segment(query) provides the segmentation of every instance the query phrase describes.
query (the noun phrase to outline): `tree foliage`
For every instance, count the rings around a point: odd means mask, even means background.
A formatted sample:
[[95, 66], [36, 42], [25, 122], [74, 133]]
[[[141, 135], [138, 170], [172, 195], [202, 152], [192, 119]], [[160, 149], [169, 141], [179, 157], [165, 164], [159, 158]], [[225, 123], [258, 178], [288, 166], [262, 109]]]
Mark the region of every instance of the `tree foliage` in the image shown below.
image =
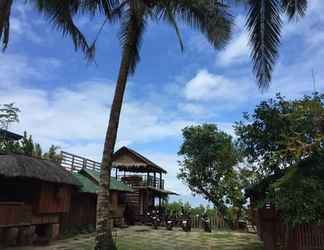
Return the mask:
[[[18, 141], [12, 140], [10, 138], [0, 137], [0, 154], [20, 154], [50, 160], [60, 164], [61, 159], [61, 155], [57, 153], [59, 147], [52, 145], [47, 152], [43, 154], [43, 151], [39, 143], [34, 143], [31, 135], [28, 135], [26, 130], [22, 139]], [[15, 103], [6, 104], [0, 105], [0, 121], [1, 129], [8, 129], [10, 124], [19, 122], [19, 115], [20, 109], [13, 104]]]
[[239, 154], [232, 140], [231, 136], [221, 131], [213, 124], [205, 124], [201, 125], [187, 127], [182, 130], [184, 140], [181, 146], [179, 153], [184, 159], [180, 162], [180, 171], [177, 177], [180, 179], [187, 185], [192, 192], [201, 195], [214, 204], [220, 213], [224, 215], [226, 207], [226, 203], [236, 203], [236, 191], [240, 192], [241, 191], [237, 184], [237, 177], [233, 167], [239, 162]]
[[200, 205], [196, 207], [192, 207], [189, 202], [184, 202], [180, 200], [171, 203], [167, 203], [165, 206], [165, 211], [166, 209], [167, 214], [173, 217], [181, 217], [181, 213], [184, 211], [187, 215], [188, 214], [192, 216], [196, 216], [198, 215], [200, 216], [206, 213], [210, 216], [216, 216], [217, 214], [217, 210], [208, 206], [209, 205], [205, 206], [201, 204]]
[[244, 120], [236, 124], [236, 131], [240, 143], [248, 160], [255, 165], [260, 178], [267, 181], [263, 191], [265, 193], [264, 201], [270, 201], [282, 212], [287, 223], [294, 225], [302, 223], [318, 223], [323, 219], [324, 195], [323, 197], [324, 189], [323, 181], [324, 173], [324, 131], [323, 127], [324, 117], [324, 96], [316, 93], [311, 96], [305, 96], [301, 99], [295, 100], [287, 100], [278, 94], [275, 99], [271, 99], [263, 102], [257, 106], [253, 114], [245, 114]]

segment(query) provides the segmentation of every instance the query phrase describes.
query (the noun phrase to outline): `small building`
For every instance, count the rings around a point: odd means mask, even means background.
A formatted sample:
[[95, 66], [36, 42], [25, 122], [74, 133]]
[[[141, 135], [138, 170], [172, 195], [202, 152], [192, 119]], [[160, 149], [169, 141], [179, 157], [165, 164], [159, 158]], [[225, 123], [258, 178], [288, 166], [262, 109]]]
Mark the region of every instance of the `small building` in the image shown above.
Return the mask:
[[[123, 147], [116, 152], [115, 152], [113, 160], [113, 170], [114, 174], [111, 178], [111, 186], [115, 183], [119, 185], [123, 184], [132, 189], [132, 192], [119, 190], [119, 200], [125, 201], [126, 203], [124, 216], [127, 224], [132, 224], [139, 221], [143, 221], [146, 213], [150, 209], [154, 207], [161, 207], [163, 201], [170, 195], [176, 195], [176, 193], [164, 189], [165, 183], [162, 175], [167, 173], [165, 170], [142, 155], [135, 151], [126, 147]], [[100, 163], [86, 158], [62, 151], [61, 153], [62, 157], [61, 166], [71, 172], [81, 174], [77, 177], [82, 178], [87, 177], [87, 183], [90, 179], [92, 188], [94, 182], [97, 186], [99, 182]], [[93, 221], [94, 215], [92, 215], [87, 221]], [[90, 192], [88, 191], [83, 193], [91, 196]], [[114, 196], [112, 196], [112, 203], [116, 203], [114, 200]], [[116, 209], [121, 213], [124, 209]], [[93, 189], [92, 195], [98, 189]], [[117, 218], [114, 223], [118, 222]]]
[[22, 155], [9, 154], [11, 155], [0, 155], [0, 242], [11, 245], [31, 243], [33, 241], [48, 241], [57, 237], [59, 232], [59, 220], [61, 215], [68, 212], [70, 208], [71, 193], [81, 185], [76, 178], [70, 173], [58, 165], [50, 161]]
[[[82, 185], [80, 189], [72, 194], [70, 211], [62, 216], [61, 218], [62, 230], [69, 230], [69, 228], [78, 227], [85, 227], [89, 226], [94, 228], [96, 223], [96, 215], [97, 195], [99, 187], [99, 171], [84, 168], [77, 172], [72, 173], [75, 177]], [[127, 201], [127, 193], [134, 192], [130, 187], [123, 183], [111, 178], [110, 187], [111, 217], [115, 226], [120, 226], [124, 225], [124, 212], [126, 207]]]
[[324, 250], [324, 225], [318, 225], [304, 224], [295, 226], [294, 229], [289, 229], [288, 225], [285, 224], [280, 210], [276, 209], [274, 205], [270, 203], [266, 203], [263, 207], [258, 206], [261, 202], [265, 200], [266, 192], [267, 188], [276, 180], [283, 175], [272, 175], [251, 186], [246, 190], [246, 194], [250, 199], [251, 222], [256, 226], [258, 236], [264, 243], [264, 250], [280, 250], [284, 249], [291, 250]]
[[8, 140], [11, 141], [15, 141], [19, 140], [23, 138], [24, 137], [20, 135], [9, 131], [8, 130], [0, 129], [0, 139]]
[[176, 193], [166, 190], [165, 189], [165, 182], [162, 175], [168, 173], [164, 169], [137, 152], [127, 147], [123, 147], [115, 152], [113, 160], [113, 168], [115, 172], [115, 178], [131, 186], [134, 192], [128, 194], [128, 200], [126, 216], [128, 223], [132, 224], [136, 222], [145, 220], [146, 212], [155, 207], [161, 208], [163, 201], [167, 199], [168, 195], [176, 195]]

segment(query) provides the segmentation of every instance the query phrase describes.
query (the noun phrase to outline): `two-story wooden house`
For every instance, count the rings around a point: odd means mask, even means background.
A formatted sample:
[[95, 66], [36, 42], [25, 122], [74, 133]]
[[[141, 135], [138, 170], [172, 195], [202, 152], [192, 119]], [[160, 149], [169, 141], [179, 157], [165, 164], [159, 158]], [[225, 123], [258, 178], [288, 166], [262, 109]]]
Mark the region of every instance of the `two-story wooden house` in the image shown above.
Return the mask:
[[125, 216], [129, 223], [137, 222], [143, 220], [147, 211], [154, 207], [157, 208], [161, 208], [162, 202], [170, 195], [175, 195], [176, 193], [169, 191], [165, 189], [165, 182], [162, 175], [168, 173], [164, 169], [137, 152], [127, 147], [122, 147], [114, 154], [113, 167], [115, 174], [115, 178], [131, 186], [134, 192], [128, 194], [128, 205]]

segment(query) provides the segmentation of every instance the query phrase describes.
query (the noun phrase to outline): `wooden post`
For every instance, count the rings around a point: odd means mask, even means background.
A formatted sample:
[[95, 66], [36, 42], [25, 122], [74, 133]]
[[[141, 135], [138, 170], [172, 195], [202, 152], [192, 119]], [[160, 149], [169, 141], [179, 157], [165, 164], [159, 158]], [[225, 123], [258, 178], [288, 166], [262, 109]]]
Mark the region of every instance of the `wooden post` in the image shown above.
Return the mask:
[[146, 185], [149, 186], [149, 172], [147, 172], [147, 176]]
[[71, 167], [71, 172], [73, 172], [74, 168], [74, 156], [72, 156]]
[[118, 178], [118, 168], [116, 168], [115, 177], [116, 175], [116, 181]]
[[162, 185], [162, 172], [160, 172], [160, 189], [164, 189], [164, 187]]
[[156, 186], [156, 172], [154, 172], [153, 185], [155, 188]]

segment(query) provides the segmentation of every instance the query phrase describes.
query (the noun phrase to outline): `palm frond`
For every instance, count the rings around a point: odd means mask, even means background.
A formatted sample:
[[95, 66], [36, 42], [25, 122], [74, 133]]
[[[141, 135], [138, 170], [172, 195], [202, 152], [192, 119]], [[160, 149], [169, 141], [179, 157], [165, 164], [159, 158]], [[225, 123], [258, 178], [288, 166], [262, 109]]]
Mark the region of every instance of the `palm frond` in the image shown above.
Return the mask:
[[122, 45], [123, 53], [126, 53], [126, 57], [128, 58], [129, 62], [129, 71], [132, 75], [135, 72], [136, 66], [140, 59], [140, 54], [139, 52], [141, 45], [146, 24], [145, 13], [145, 7], [142, 2], [143, 1], [137, 0], [133, 0], [130, 5], [125, 11], [122, 16], [121, 21], [120, 40]]
[[11, 8], [13, 1], [14, 0], [1, 0], [0, 3], [0, 42], [2, 39], [2, 49], [4, 50], [7, 48], [9, 40], [10, 24], [10, 18]]
[[291, 19], [298, 16], [302, 17], [305, 15], [307, 8], [308, 4], [308, 0], [282, 0], [282, 4], [285, 11], [289, 18]]
[[74, 44], [75, 50], [81, 49], [81, 51], [85, 54], [88, 59], [92, 59], [94, 55], [93, 54], [94, 50], [89, 46], [87, 41], [83, 33], [79, 29], [76, 25], [73, 20], [73, 16], [75, 16], [79, 11], [82, 3], [78, 0], [67, 0], [63, 1], [49, 0], [37, 0], [36, 3], [39, 11], [49, 18], [50, 21], [55, 28], [61, 32], [63, 36], [70, 36]]
[[[162, 18], [169, 18], [168, 16], [172, 15], [174, 19], [178, 18], [193, 28], [199, 30], [202, 34], [206, 36], [209, 42], [216, 48], [222, 48], [230, 38], [231, 29], [233, 20], [232, 16], [227, 12], [227, 6], [221, 3], [217, 0], [160, 0], [162, 4], [156, 6], [157, 12], [161, 13]], [[166, 11], [165, 6], [169, 7], [171, 11]]]
[[92, 15], [101, 14], [103, 13], [106, 17], [106, 18], [110, 19], [113, 15], [113, 10], [117, 8], [121, 4], [119, 0], [82, 0], [81, 3], [81, 7], [82, 12], [91, 13]]
[[278, 56], [278, 51], [280, 42], [282, 22], [281, 17], [282, 8], [278, 0], [250, 0], [249, 5], [250, 5], [246, 25], [250, 35], [250, 42], [252, 46], [252, 50], [253, 70], [256, 76], [259, 87], [262, 89], [268, 88], [272, 78], [272, 74], [275, 62]]
[[179, 43], [181, 51], [185, 50], [184, 49], [184, 45], [180, 30], [177, 23], [176, 18], [172, 12], [172, 10], [169, 6], [165, 6], [165, 15], [164, 19], [168, 20], [167, 21], [174, 29], [178, 38]]

